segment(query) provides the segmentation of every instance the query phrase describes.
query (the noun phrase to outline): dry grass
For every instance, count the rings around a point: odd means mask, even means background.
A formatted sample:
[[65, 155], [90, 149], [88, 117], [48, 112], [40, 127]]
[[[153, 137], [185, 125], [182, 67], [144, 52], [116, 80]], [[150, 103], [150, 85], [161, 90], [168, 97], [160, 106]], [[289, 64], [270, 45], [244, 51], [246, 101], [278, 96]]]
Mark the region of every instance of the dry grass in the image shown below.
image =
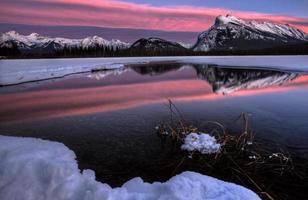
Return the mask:
[[[275, 187], [276, 182], [270, 179], [283, 180], [288, 177], [294, 177], [303, 180], [301, 173], [295, 168], [290, 154], [285, 150], [281, 148], [268, 147], [260, 141], [256, 140], [250, 127], [248, 114], [242, 113], [236, 121], [242, 120], [243, 124], [243, 132], [236, 134], [229, 134], [223, 124], [213, 121], [204, 122], [213, 128], [208, 133], [214, 136], [221, 145], [220, 151], [215, 154], [207, 155], [200, 154], [199, 152], [190, 152], [179, 161], [173, 172], [174, 175], [187, 159], [192, 159], [197, 162], [203, 162], [200, 166], [206, 168], [209, 175], [213, 174], [230, 181], [236, 182], [257, 192], [262, 199], [289, 199], [289, 195], [283, 192], [283, 188], [278, 192], [279, 187]], [[196, 132], [202, 132], [198, 128], [191, 125], [186, 121], [181, 113], [171, 100], [168, 100], [167, 106], [170, 113], [170, 122], [163, 122], [156, 127], [158, 136], [164, 141], [170, 140], [179, 145], [183, 144], [184, 139], [189, 133]]]

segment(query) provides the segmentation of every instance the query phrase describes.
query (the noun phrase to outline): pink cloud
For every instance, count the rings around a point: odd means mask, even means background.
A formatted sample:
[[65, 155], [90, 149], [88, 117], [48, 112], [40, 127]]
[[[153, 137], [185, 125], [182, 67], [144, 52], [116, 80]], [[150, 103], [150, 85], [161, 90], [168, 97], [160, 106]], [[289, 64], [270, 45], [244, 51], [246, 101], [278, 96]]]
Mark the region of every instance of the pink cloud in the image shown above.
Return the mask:
[[217, 15], [224, 15], [229, 13], [244, 19], [266, 21], [272, 21], [280, 23], [287, 23], [308, 32], [308, 19], [296, 17], [272, 15], [264, 13], [246, 12], [216, 8], [193, 7], [187, 6], [165, 7], [160, 7], [144, 4], [129, 3], [120, 1], [108, 0], [78, 0], [74, 1], [70, 0], [31, 0], [26, 2], [21, 0], [12, 2], [5, 0], [1, 3], [0, 14], [0, 22], [11, 23], [39, 24], [52, 25], [81, 25], [107, 27], [118, 27], [152, 29], [175, 31], [204, 31], [212, 25], [214, 20]]

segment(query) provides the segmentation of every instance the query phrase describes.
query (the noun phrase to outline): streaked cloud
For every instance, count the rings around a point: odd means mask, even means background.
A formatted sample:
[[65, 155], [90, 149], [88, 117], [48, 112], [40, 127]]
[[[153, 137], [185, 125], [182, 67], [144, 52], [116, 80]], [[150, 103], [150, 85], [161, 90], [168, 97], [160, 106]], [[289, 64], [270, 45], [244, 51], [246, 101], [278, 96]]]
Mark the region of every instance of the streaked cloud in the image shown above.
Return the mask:
[[293, 25], [307, 32], [308, 32], [307, 18], [303, 18], [292, 16], [286, 16], [274, 15], [263, 13], [237, 11], [220, 8], [193, 7], [189, 6], [182, 6], [162, 7], [145, 4], [130, 3], [121, 1], [109, 0], [75, 0], [20, 0], [2, 0], [0, 11], [0, 22], [9, 23], [37, 24], [52, 25], [77, 25], [88, 26], [111, 27], [120, 27], [133, 28], [152, 29], [174, 31], [204, 31], [212, 25], [214, 20], [217, 15], [224, 15], [229, 13], [244, 19], [264, 20]]

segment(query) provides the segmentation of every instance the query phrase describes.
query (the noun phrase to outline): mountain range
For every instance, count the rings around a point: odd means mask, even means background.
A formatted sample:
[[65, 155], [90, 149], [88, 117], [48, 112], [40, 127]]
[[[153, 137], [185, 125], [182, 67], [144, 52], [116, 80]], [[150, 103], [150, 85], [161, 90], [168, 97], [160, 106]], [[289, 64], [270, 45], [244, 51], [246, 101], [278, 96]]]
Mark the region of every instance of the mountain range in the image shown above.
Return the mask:
[[20, 51], [25, 52], [51, 52], [55, 50], [63, 49], [64, 47], [71, 48], [88, 48], [98, 46], [103, 46], [113, 48], [125, 49], [129, 47], [129, 43], [122, 42], [119, 40], [107, 40], [103, 38], [97, 36], [89, 37], [82, 39], [74, 39], [62, 38], [58, 37], [54, 38], [38, 35], [40, 34], [34, 33], [26, 36], [18, 33], [14, 31], [9, 31], [9, 32], [2, 34], [0, 40], [0, 47], [5, 47], [10, 48], [16, 45]]
[[41, 35], [45, 35], [51, 37], [58, 37], [75, 39], [86, 38], [86, 37], [96, 35], [105, 39], [110, 40], [115, 38], [125, 42], [132, 43], [141, 38], [148, 38], [150, 37], [163, 38], [166, 40], [181, 42], [189, 44], [195, 43], [196, 39], [200, 32], [192, 32], [183, 30], [181, 31], [157, 30], [149, 29], [123, 28], [100, 27], [90, 26], [62, 26], [39, 25], [21, 24], [1, 23], [0, 21], [0, 33], [5, 33], [14, 30], [19, 33], [23, 35], [28, 35], [34, 32]]
[[[245, 21], [234, 16], [230, 15], [217, 17], [214, 24], [208, 30], [201, 33], [196, 40], [195, 44], [183, 44], [154, 37], [146, 38], [142, 38], [131, 44], [114, 39], [109, 40], [96, 36], [88, 37], [81, 39], [71, 39], [59, 37], [48, 37], [33, 33], [29, 35], [23, 35], [14, 31], [10, 31], [2, 34], [0, 38], [0, 48], [7, 50], [0, 53], [9, 52], [7, 49], [16, 48], [23, 54], [28, 53], [50, 53], [68, 48], [69, 49], [80, 49], [84, 50], [98, 48], [107, 48], [113, 51], [123, 50], [126, 53], [121, 56], [134, 55], [185, 55], [200, 55], [200, 52], [204, 54], [214, 52], [252, 51], [270, 49], [273, 51], [277, 48], [294, 49], [302, 48], [305, 54], [308, 50], [308, 36], [305, 32], [286, 24], [277, 24], [269, 22]], [[99, 52], [103, 52], [95, 50], [96, 56], [100, 56]], [[116, 53], [107, 55], [117, 55]], [[181, 52], [180, 54], [176, 52]]]

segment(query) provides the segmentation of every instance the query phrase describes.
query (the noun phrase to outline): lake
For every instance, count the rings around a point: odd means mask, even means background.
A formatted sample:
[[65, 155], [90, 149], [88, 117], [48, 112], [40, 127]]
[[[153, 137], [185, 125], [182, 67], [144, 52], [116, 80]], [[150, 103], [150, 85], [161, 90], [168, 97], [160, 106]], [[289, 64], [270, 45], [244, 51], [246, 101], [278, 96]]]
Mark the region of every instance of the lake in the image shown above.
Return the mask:
[[175, 173], [182, 171], [191, 170], [205, 172], [188, 163], [175, 171], [174, 167], [179, 162], [181, 153], [168, 146], [162, 144], [161, 138], [157, 137], [155, 128], [159, 123], [170, 119], [168, 104], [169, 98], [175, 104], [186, 121], [207, 132], [207, 121], [216, 121], [222, 123], [229, 132], [235, 134], [242, 130], [243, 126], [241, 120], [236, 120], [242, 113], [246, 113], [256, 138], [262, 139], [271, 145], [279, 145], [303, 159], [308, 159], [308, 67], [302, 70], [286, 68], [257, 66], [220, 65], [211, 63], [176, 62], [168, 61], [153, 61], [147, 63], [133, 64], [129, 63], [120, 68], [83, 72], [52, 79], [28, 82], [0, 88], [0, 134], [5, 135], [35, 137], [62, 142], [76, 153], [79, 167], [93, 169], [97, 174], [98, 179], [111, 185], [118, 186], [133, 177], [140, 176], [147, 181], [160, 181], [169, 179]]

